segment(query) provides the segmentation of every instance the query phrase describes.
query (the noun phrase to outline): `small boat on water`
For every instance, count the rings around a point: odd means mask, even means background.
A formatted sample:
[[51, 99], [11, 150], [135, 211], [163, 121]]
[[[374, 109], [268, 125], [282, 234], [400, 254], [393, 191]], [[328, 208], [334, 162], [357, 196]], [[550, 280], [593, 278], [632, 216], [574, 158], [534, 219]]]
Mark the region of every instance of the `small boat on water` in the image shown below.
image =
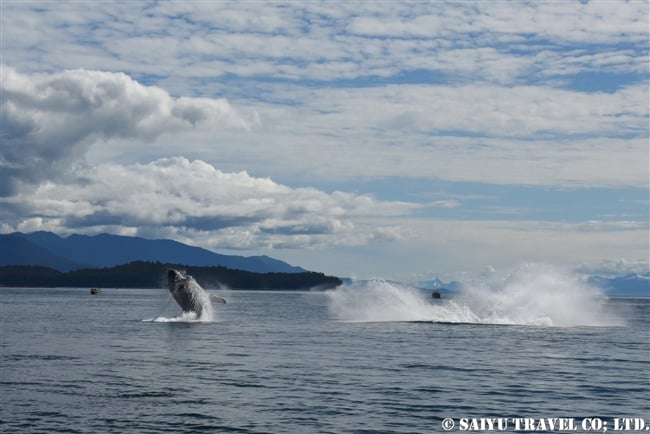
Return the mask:
[[97, 288], [91, 288], [90, 290], [90, 294], [95, 295], [102, 294], [103, 291], [101, 289]]

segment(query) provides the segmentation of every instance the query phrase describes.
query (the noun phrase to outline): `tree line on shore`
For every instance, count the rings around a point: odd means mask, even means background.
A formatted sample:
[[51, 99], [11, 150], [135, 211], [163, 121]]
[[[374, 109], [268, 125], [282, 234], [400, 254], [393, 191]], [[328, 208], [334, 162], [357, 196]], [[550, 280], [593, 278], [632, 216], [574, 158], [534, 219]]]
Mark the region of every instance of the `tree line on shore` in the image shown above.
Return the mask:
[[166, 271], [171, 268], [183, 270], [196, 279], [199, 284], [205, 288], [217, 288], [226, 287], [232, 289], [277, 290], [329, 289], [341, 285], [342, 281], [336, 277], [317, 272], [283, 273], [276, 272], [266, 273], [258, 273], [219, 266], [191, 266], [156, 262], [137, 261], [126, 264], [107, 268], [88, 268], [62, 272], [51, 268], [39, 266], [0, 266], [0, 285], [22, 287], [91, 287], [114, 288], [153, 288], [166, 287]]

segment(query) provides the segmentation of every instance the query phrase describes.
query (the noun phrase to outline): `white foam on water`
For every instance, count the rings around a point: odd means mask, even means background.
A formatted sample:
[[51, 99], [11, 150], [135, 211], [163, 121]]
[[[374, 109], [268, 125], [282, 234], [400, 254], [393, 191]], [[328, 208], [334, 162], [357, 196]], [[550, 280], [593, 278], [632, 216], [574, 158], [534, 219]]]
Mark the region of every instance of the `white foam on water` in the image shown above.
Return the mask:
[[194, 312], [182, 312], [179, 316], [170, 317], [162, 316], [154, 318], [143, 319], [142, 322], [167, 323], [204, 323], [215, 322], [212, 316], [203, 314], [204, 315], [199, 316]]
[[143, 322], [169, 323], [181, 322], [183, 323], [200, 322], [204, 322], [199, 318], [195, 312], [183, 312], [179, 315], [174, 317], [168, 317], [162, 316], [148, 319], [144, 319]]
[[504, 324], [569, 327], [576, 326], [622, 326], [625, 322], [606, 310], [606, 298], [601, 290], [587, 285], [579, 276], [563, 272], [553, 267], [540, 264], [526, 264], [509, 273], [470, 285], [458, 295], [448, 299], [432, 300], [430, 294], [411, 286], [382, 280], [375, 280], [356, 283], [328, 292], [330, 313], [336, 318], [344, 321], [367, 322], [426, 321], [460, 323]]

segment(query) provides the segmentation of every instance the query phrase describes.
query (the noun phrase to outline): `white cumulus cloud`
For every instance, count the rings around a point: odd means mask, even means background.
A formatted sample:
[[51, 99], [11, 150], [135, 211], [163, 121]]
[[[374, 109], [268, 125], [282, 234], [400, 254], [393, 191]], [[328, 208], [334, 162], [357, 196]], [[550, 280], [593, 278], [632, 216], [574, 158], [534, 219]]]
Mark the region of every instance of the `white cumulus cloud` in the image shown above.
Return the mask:
[[181, 157], [158, 159], [151, 163], [126, 165], [104, 164], [91, 168], [78, 169], [74, 182], [46, 182], [34, 191], [2, 199], [4, 230], [50, 230], [59, 233], [87, 233], [108, 232], [155, 237], [170, 237], [213, 248], [249, 249], [260, 248], [303, 248], [339, 245], [358, 245], [376, 241], [401, 239], [408, 232], [392, 225], [376, 225], [369, 222], [375, 215], [392, 216], [407, 215], [419, 205], [409, 203], [379, 201], [371, 196], [340, 192], [327, 193], [313, 188], [292, 188], [267, 178], [256, 178], [245, 172], [225, 173], [200, 160], [190, 161]]
[[192, 98], [187, 97], [175, 98], [161, 88], [142, 85], [125, 74], [100, 71], [70, 70], [52, 74], [23, 74], [6, 66], [3, 70], [2, 91], [2, 146], [0, 160], [4, 181], [1, 194], [5, 195], [14, 192], [20, 183], [37, 183], [50, 178], [56, 178], [81, 159], [91, 143], [106, 141], [112, 138], [131, 138], [147, 143], [166, 133], [173, 133], [198, 127], [213, 130], [231, 129], [246, 130], [251, 128], [251, 122], [241, 115], [224, 99]]

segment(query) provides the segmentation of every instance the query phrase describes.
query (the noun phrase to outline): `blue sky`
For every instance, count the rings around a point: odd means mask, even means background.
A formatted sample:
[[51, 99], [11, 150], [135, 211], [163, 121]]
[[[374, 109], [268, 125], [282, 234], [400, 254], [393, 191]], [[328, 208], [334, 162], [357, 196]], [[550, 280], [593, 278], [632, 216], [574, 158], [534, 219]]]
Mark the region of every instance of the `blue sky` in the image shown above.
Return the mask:
[[648, 2], [232, 2], [2, 2], [2, 79], [1, 232], [49, 230], [62, 234], [103, 232], [173, 239], [228, 254], [267, 254], [304, 267], [334, 274], [414, 280], [435, 276], [457, 278], [538, 261], [606, 274], [648, 270], [649, 165]]

